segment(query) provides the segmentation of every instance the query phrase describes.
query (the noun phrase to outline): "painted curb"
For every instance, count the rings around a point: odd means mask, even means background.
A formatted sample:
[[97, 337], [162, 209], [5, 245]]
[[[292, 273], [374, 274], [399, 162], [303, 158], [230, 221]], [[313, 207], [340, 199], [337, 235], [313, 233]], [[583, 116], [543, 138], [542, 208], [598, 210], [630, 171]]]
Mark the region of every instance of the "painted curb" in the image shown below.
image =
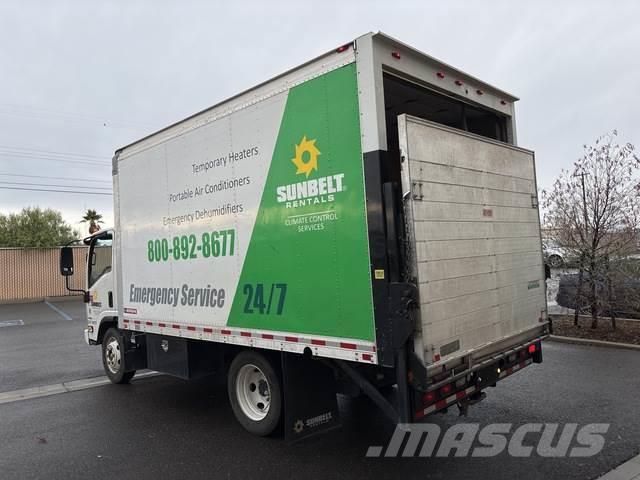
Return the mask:
[[587, 345], [607, 347], [622, 348], [620, 349], [639, 350], [640, 352], [640, 345], [631, 344], [597, 340], [591, 339], [587, 339], [575, 337], [569, 337], [553, 335], [548, 336], [548, 340], [554, 341], [562, 343], [567, 343]]
[[599, 477], [595, 480], [632, 480], [640, 477], [640, 455], [638, 455], [623, 463], [614, 469]]
[[[569, 313], [548, 313], [549, 317], [565, 317], [567, 316], [572, 317], [575, 315], [572, 309]], [[640, 322], [640, 319], [636, 319], [620, 317], [616, 317], [616, 321], [635, 322]], [[578, 315], [579, 318], [591, 320], [592, 319], [591, 315], [583, 314]], [[599, 321], [602, 320], [609, 322], [611, 322], [611, 317], [599, 316], [598, 319]], [[560, 308], [565, 308], [564, 306]]]
[[[61, 383], [34, 387], [7, 392], [0, 393], [0, 405], [20, 401], [44, 397], [59, 394], [79, 391], [107, 385], [111, 383], [106, 376], [102, 376], [70, 381]], [[132, 382], [146, 378], [162, 375], [161, 373], [152, 371], [143, 372], [135, 376]]]

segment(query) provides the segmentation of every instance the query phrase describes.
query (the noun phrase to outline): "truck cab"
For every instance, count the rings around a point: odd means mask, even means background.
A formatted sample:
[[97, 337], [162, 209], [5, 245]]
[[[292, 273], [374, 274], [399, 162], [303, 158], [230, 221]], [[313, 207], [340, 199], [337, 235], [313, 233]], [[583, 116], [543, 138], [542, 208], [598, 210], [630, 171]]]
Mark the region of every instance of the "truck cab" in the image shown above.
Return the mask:
[[[105, 332], [109, 327], [117, 325], [117, 306], [115, 302], [115, 277], [113, 251], [114, 229], [105, 229], [83, 239], [82, 243], [88, 247], [86, 269], [83, 273], [85, 277], [87, 290], [79, 290], [83, 293], [86, 306], [87, 326], [84, 330], [85, 342], [90, 345], [97, 345], [101, 343]], [[63, 247], [61, 254], [61, 273], [66, 277], [73, 275], [73, 256], [70, 247]]]

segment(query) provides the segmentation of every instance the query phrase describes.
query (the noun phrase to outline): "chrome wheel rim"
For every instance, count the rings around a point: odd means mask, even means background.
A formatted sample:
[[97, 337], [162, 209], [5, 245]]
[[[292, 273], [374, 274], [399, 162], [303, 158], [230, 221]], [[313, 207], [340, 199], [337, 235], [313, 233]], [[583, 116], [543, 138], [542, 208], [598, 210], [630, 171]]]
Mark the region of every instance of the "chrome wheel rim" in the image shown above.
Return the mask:
[[116, 374], [119, 372], [121, 365], [121, 353], [119, 343], [117, 338], [112, 337], [108, 342], [105, 351], [105, 356], [106, 364], [108, 369], [112, 374]]
[[254, 421], [259, 421], [265, 418], [269, 411], [271, 396], [269, 384], [265, 375], [258, 367], [252, 364], [246, 364], [239, 369], [236, 382], [236, 397], [243, 413], [249, 418]]

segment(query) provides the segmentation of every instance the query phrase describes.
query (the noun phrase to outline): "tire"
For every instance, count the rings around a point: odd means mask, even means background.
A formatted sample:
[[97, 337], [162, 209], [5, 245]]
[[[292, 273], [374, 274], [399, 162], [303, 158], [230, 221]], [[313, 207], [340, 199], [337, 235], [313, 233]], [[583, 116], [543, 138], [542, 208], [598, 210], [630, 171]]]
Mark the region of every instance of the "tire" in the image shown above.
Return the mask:
[[239, 353], [232, 362], [228, 374], [228, 395], [233, 412], [239, 422], [248, 432], [260, 436], [266, 436], [272, 434], [281, 424], [283, 406], [281, 380], [271, 362], [262, 354], [255, 351], [246, 350]]
[[135, 370], [126, 372], [124, 370], [124, 339], [119, 330], [115, 328], [109, 328], [104, 335], [102, 343], [102, 357], [103, 367], [107, 376], [112, 383], [117, 384], [128, 384], [135, 374]]
[[554, 254], [554, 255], [549, 256], [548, 261], [549, 266], [552, 268], [561, 268], [564, 263], [562, 257]]

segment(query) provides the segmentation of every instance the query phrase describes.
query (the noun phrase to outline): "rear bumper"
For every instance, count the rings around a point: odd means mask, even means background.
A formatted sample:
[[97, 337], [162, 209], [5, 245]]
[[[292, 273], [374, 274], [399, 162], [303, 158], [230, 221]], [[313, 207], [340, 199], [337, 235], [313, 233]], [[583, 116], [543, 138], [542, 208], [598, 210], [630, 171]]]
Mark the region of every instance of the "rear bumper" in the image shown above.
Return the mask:
[[481, 362], [465, 372], [437, 382], [430, 386], [427, 392], [417, 392], [415, 399], [414, 420], [418, 421], [431, 414], [455, 404], [463, 405], [477, 395], [484, 389], [490, 386], [494, 386], [497, 382], [534, 363], [542, 363], [542, 351], [541, 342], [547, 335], [532, 340], [489, 358]]

